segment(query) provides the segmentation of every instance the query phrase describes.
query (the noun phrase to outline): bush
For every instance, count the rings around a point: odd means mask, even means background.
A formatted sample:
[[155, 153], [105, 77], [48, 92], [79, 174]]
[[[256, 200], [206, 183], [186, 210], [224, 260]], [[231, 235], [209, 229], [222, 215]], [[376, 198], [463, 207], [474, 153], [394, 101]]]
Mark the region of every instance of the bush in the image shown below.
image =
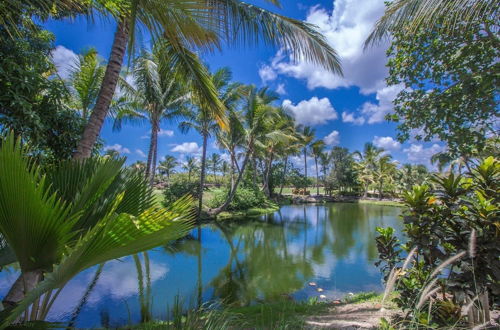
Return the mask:
[[[263, 192], [248, 188], [239, 187], [231, 203], [228, 208], [229, 211], [244, 211], [256, 207], [261, 207], [268, 203], [268, 201]], [[218, 207], [223, 204], [227, 197], [228, 193], [228, 189], [223, 189], [215, 192], [213, 197], [208, 204], [209, 208], [214, 208]]]
[[[407, 209], [404, 214], [405, 230], [408, 240], [406, 245], [401, 245], [393, 236], [393, 231], [389, 229], [378, 229], [377, 245], [384, 272], [387, 277], [387, 287], [393, 286], [399, 293], [396, 303], [404, 310], [412, 311], [411, 315], [420, 321], [422, 318], [440, 325], [448, 325], [455, 322], [460, 317], [459, 308], [475, 300], [480, 302], [478, 309], [487, 309], [489, 303], [498, 304], [500, 295], [500, 240], [498, 215], [500, 211], [499, 202], [498, 184], [500, 176], [500, 164], [497, 159], [490, 156], [466, 175], [435, 176], [432, 180], [436, 187], [433, 191], [427, 186], [414, 186], [412, 190], [403, 195]], [[399, 253], [410, 249], [414, 248], [400, 270], [395, 267], [403, 259]], [[445, 268], [449, 268], [446, 277], [440, 276]], [[475, 323], [479, 320], [472, 318], [469, 322]], [[389, 268], [392, 268], [391, 274], [387, 274]], [[413, 255], [416, 259], [410, 264]]]
[[190, 195], [195, 198], [199, 198], [199, 183], [197, 182], [189, 181], [183, 178], [179, 178], [179, 179], [171, 183], [170, 186], [166, 187], [163, 192], [164, 196], [164, 205], [168, 205], [182, 197], [186, 195]]

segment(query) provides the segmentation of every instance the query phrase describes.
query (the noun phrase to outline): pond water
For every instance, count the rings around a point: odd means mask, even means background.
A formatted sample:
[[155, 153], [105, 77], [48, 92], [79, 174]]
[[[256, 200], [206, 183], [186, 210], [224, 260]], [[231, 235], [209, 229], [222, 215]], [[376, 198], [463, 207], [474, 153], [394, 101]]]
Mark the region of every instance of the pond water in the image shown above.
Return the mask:
[[[107, 263], [76, 318], [76, 325], [82, 327], [96, 327], [104, 323], [112, 325], [122, 325], [140, 320], [139, 287], [145, 287], [143, 296], [149, 294], [152, 313], [154, 318], [166, 318], [177, 296], [187, 306], [195, 307], [205, 302], [217, 300], [244, 305], [261, 301], [271, 301], [285, 295], [301, 300], [324, 295], [329, 299], [341, 298], [349, 292], [382, 291], [380, 271], [373, 265], [378, 255], [375, 243], [376, 226], [393, 226], [399, 234], [403, 225], [399, 217], [401, 209], [396, 207], [360, 204], [337, 203], [333, 204], [283, 206], [280, 211], [252, 220], [232, 222], [227, 221], [219, 226], [207, 225], [193, 231], [190, 236], [171, 245], [154, 249], [136, 259], [129, 257]], [[96, 267], [80, 274], [67, 284], [54, 305], [49, 316], [50, 320], [67, 321], [72, 318], [96, 273]], [[4, 295], [17, 276], [17, 272], [7, 269], [0, 272], [0, 296]], [[142, 283], [138, 281], [137, 261], [144, 276]], [[318, 286], [310, 286], [308, 282], [315, 282]]]

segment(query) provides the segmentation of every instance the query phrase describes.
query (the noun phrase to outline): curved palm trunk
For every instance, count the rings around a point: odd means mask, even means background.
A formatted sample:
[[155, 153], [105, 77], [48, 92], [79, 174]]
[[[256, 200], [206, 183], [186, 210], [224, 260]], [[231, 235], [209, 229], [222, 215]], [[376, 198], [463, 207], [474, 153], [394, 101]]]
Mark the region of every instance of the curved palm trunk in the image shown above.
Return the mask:
[[319, 176], [318, 163], [317, 156], [315, 156], [315, 160], [316, 176], [316, 181], [317, 191], [317, 195], [319, 195]]
[[213, 209], [210, 213], [213, 215], [217, 215], [226, 209], [232, 201], [236, 193], [239, 183], [240, 183], [251, 155], [253, 152], [253, 142], [251, 142], [250, 145], [249, 149], [246, 154], [241, 168], [238, 174], [238, 176], [234, 184], [231, 188], [228, 196], [224, 204], [214, 210]]
[[208, 135], [205, 131], [203, 134], [202, 159], [201, 160], [201, 167], [200, 182], [199, 193], [198, 214], [197, 218], [199, 223], [201, 219], [202, 206], [203, 200], [203, 193], [205, 180], [206, 166], [206, 155], [207, 147]]
[[303, 151], [304, 153], [304, 170], [306, 182], [306, 185], [305, 190], [307, 190], [307, 150], [305, 147]]
[[270, 189], [269, 185], [270, 177], [272, 169], [273, 155], [273, 151], [271, 151], [270, 154], [269, 160], [266, 166], [266, 172], [264, 178], [264, 191], [267, 197], [271, 197], [272, 196], [272, 192]]
[[127, 46], [129, 31], [127, 19], [122, 19], [118, 24], [117, 29], [115, 33], [110, 56], [102, 83], [95, 106], [91, 114], [75, 153], [73, 159], [82, 159], [89, 158], [102, 128], [110, 106], [119, 78]]
[[285, 179], [287, 170], [288, 160], [288, 156], [286, 156], [285, 159], [284, 167], [283, 171], [282, 178], [280, 186], [280, 190], [279, 195], [282, 195], [283, 192]]

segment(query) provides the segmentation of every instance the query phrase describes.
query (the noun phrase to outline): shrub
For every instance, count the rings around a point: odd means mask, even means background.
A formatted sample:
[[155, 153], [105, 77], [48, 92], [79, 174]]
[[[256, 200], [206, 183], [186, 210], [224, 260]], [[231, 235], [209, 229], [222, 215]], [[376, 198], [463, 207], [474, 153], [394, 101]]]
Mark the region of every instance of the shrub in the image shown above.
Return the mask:
[[[268, 203], [268, 201], [264, 194], [260, 191], [248, 188], [239, 187], [235, 195], [233, 200], [229, 206], [227, 210], [234, 211], [242, 211], [250, 209], [256, 207], [261, 207]], [[228, 189], [223, 189], [215, 192], [213, 197], [208, 204], [209, 208], [214, 208], [218, 207], [223, 204], [227, 197], [228, 193]]]
[[199, 198], [199, 183], [197, 182], [189, 181], [184, 178], [180, 177], [180, 178], [171, 183], [169, 186], [164, 189], [164, 204], [168, 205], [186, 195], [190, 195], [194, 198]]
[[[383, 269], [394, 268], [388, 276], [387, 287], [394, 285], [400, 296], [396, 301], [401, 308], [411, 311], [414, 318], [424, 315], [427, 321], [445, 325], [457, 315], [457, 309], [475, 300], [480, 301], [480, 309], [487, 310], [490, 302], [497, 303], [500, 295], [500, 256], [499, 193], [500, 163], [496, 158], [489, 157], [473, 168], [471, 172], [465, 175], [434, 176], [432, 180], [435, 185], [434, 191], [425, 185], [415, 187], [403, 195], [407, 209], [404, 214], [405, 232], [408, 238], [406, 246], [401, 245], [394, 237], [391, 230], [378, 230], [380, 235], [377, 239], [380, 260], [379, 265], [383, 265]], [[413, 247], [414, 251], [409, 254], [417, 256], [411, 268], [406, 260], [403, 269], [396, 269], [393, 265], [401, 260], [399, 249], [408, 251], [408, 247]], [[439, 276], [445, 268], [450, 268], [446, 277]], [[474, 323], [478, 321], [471, 316], [468, 321]], [[438, 291], [440, 299], [436, 299]], [[430, 303], [435, 298], [435, 303]]]

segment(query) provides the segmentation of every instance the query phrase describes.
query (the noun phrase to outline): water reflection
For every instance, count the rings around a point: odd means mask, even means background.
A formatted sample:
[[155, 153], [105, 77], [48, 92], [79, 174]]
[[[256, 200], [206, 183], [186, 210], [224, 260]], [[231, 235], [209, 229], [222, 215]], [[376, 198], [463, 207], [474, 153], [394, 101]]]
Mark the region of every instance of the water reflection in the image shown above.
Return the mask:
[[[400, 209], [392, 207], [352, 204], [284, 206], [280, 211], [258, 219], [234, 222], [223, 222], [203, 227], [200, 231], [194, 230], [192, 234], [167, 246], [155, 249], [135, 258], [129, 257], [106, 264], [92, 292], [78, 315], [77, 326], [84, 327], [98, 326], [102, 323], [117, 325], [138, 322], [150, 313], [155, 318], [167, 317], [167, 306], [171, 308], [178, 294], [188, 306], [199, 306], [207, 301], [220, 299], [227, 303], [243, 305], [258, 301], [271, 301], [286, 295], [300, 300], [319, 295], [315, 288], [306, 284], [311, 281], [316, 282], [328, 298], [339, 298], [348, 292], [381, 290], [380, 274], [373, 264], [377, 255], [375, 240], [375, 226], [393, 226], [399, 233], [402, 225], [398, 217]], [[68, 284], [56, 302], [50, 316], [52, 320], [68, 320], [81, 299], [94, 276], [96, 269], [91, 269], [79, 275]], [[0, 296], [6, 293], [12, 274], [0, 272]]]

